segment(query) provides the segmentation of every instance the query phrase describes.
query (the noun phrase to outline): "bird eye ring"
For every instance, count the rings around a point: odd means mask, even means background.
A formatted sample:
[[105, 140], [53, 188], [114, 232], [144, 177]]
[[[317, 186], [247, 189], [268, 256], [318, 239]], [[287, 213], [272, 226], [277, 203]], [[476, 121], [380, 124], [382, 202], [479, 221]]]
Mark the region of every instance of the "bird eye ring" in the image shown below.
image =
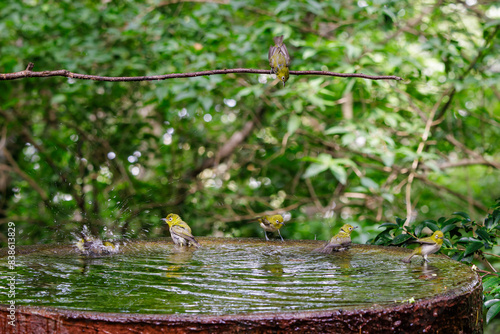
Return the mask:
[[171, 217], [170, 216], [169, 221], [172, 221], [173, 218]]
[[283, 75], [282, 78], [283, 82], [285, 79], [285, 77]]

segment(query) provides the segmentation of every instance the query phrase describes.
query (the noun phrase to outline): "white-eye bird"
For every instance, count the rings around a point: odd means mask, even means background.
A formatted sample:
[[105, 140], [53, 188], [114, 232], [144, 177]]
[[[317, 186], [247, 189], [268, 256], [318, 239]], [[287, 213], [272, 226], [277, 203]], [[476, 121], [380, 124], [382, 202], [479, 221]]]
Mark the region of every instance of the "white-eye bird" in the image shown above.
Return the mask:
[[353, 230], [357, 228], [357, 226], [353, 226], [349, 224], [344, 224], [341, 228], [339, 232], [330, 239], [324, 246], [314, 250], [321, 253], [329, 254], [335, 251], [342, 251], [348, 249], [351, 244], [351, 234]]
[[262, 229], [264, 229], [265, 233], [266, 240], [269, 241], [269, 239], [267, 235], [267, 232], [278, 232], [279, 235], [282, 241], [284, 241], [280, 233], [280, 228], [284, 225], [284, 221], [283, 216], [278, 214], [279, 215], [275, 215], [269, 216], [268, 215], [258, 218], [258, 222], [259, 222]]
[[169, 226], [170, 233], [173, 241], [175, 245], [184, 246], [191, 246], [200, 247], [201, 245], [197, 242], [192, 234], [191, 229], [188, 224], [183, 221], [180, 216], [176, 214], [171, 213], [165, 218], [161, 219], [166, 222]]
[[441, 248], [444, 239], [444, 235], [442, 231], [437, 230], [429, 237], [419, 239], [412, 241], [420, 244], [410, 255], [401, 260], [406, 263], [410, 263], [413, 256], [418, 255], [422, 256], [425, 262], [429, 262], [427, 258], [428, 255], [435, 253]]
[[271, 73], [276, 74], [277, 78], [283, 82], [284, 87], [286, 82], [289, 78], [289, 67], [291, 60], [287, 49], [283, 41], [283, 35], [273, 38], [275, 43], [275, 46], [270, 46], [268, 54], [269, 63], [271, 67]]

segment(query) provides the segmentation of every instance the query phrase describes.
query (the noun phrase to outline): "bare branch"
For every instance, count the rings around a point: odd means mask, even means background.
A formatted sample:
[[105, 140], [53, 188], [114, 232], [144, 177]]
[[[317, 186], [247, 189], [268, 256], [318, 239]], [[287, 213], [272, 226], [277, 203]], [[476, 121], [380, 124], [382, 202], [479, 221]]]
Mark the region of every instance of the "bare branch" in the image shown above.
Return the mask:
[[486, 160], [482, 155], [468, 148], [463, 144], [460, 142], [450, 134], [449, 133], [446, 137], [446, 138], [450, 143], [459, 148], [466, 153], [474, 157], [479, 160], [482, 164], [488, 165], [497, 169], [500, 169], [500, 163], [493, 161]]
[[493, 162], [487, 161], [484, 159], [476, 159], [478, 160], [470, 159], [462, 159], [464, 160], [460, 160], [453, 162], [445, 162], [437, 165], [442, 170], [449, 168], [463, 167], [466, 166], [479, 165], [494, 166], [495, 168], [499, 168], [492, 164], [495, 164], [500, 165], [500, 163]]
[[[24, 78], [43, 77], [53, 77], [57, 76], [78, 79], [100, 81], [121, 82], [136, 81], [149, 81], [164, 80], [176, 78], [185, 78], [203, 76], [237, 73], [245, 73], [270, 74], [270, 70], [249, 69], [245, 68], [225, 69], [183, 73], [175, 73], [163, 75], [130, 77], [111, 77], [74, 73], [67, 70], [60, 70], [36, 72], [30, 71], [34, 67], [34, 63], [29, 63], [26, 70], [18, 72], [0, 74], [0, 80], [12, 80]], [[290, 75], [319, 75], [341, 77], [355, 77], [374, 80], [402, 80], [402, 77], [392, 76], [382, 76], [368, 75], [360, 73], [340, 73], [325, 71], [290, 71]]]
[[400, 77], [396, 76], [381, 76], [369, 75], [358, 73], [340, 73], [325, 71], [290, 71], [290, 75], [320, 75], [340, 77], [355, 77], [374, 80], [398, 80], [396, 81], [404, 80]]

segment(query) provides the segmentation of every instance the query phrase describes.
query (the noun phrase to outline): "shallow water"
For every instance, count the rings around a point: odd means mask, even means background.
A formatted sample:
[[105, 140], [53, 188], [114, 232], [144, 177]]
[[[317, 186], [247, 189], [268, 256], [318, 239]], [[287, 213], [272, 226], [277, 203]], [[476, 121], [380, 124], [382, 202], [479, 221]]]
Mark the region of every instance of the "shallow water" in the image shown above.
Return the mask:
[[[390, 251], [372, 246], [355, 246], [347, 251], [328, 255], [311, 252], [323, 243], [315, 242], [264, 242], [248, 239], [233, 240], [201, 238], [202, 248], [190, 251], [175, 249], [169, 239], [152, 242], [129, 243], [121, 254], [96, 258], [82, 258], [70, 247], [51, 250], [43, 250], [16, 257], [16, 305], [31, 305], [61, 307], [66, 309], [108, 312], [169, 314], [210, 314], [214, 315], [268, 312], [305, 311], [345, 308], [363, 308], [375, 305], [385, 305], [426, 298], [458, 289], [469, 289], [475, 277], [470, 268], [452, 260], [430, 256], [431, 265], [422, 266], [420, 258], [414, 258], [412, 264], [401, 263], [400, 259], [405, 255], [399, 250]], [[8, 271], [6, 258], [0, 258], [0, 304], [7, 304], [7, 287]]]

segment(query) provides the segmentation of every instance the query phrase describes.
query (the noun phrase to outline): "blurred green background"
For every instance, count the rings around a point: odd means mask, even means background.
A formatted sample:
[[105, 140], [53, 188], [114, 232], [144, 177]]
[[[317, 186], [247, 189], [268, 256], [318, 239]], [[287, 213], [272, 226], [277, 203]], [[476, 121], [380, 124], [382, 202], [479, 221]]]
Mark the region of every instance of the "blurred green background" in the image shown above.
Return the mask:
[[[267, 52], [274, 36], [284, 34], [294, 70], [319, 70], [402, 76], [405, 82], [339, 78], [320, 76], [292, 76], [284, 89], [270, 75], [234, 74], [150, 82], [113, 83], [76, 80], [59, 77], [1, 81], [0, 229], [6, 230], [6, 221], [16, 221], [18, 244], [66, 242], [85, 224], [96, 234], [134, 238], [168, 235], [161, 218], [174, 211], [193, 227], [195, 235], [264, 237], [259, 227], [247, 220], [267, 212], [287, 212], [289, 220], [282, 232], [287, 239], [326, 239], [345, 222], [361, 225], [353, 239], [361, 243], [374, 236], [380, 223], [407, 216], [407, 184], [414, 161], [418, 159], [415, 178], [409, 189], [412, 221], [433, 218], [461, 210], [480, 220], [500, 193], [500, 132], [499, 27], [500, 9], [497, 4], [447, 1], [347, 1], [329, 4], [315, 1], [208, 1], [199, 3], [179, 1], [5, 1], [0, 4], [0, 71], [6, 73], [24, 70], [29, 62], [35, 63], [34, 71], [65, 69], [79, 73], [107, 76], [140, 76], [238, 67], [268, 69]], [[419, 153], [427, 120], [432, 115], [429, 138]]]
[[191, 225], [195, 236], [263, 237], [263, 232], [252, 219], [266, 213], [284, 213], [288, 221], [282, 232], [285, 239], [328, 239], [344, 222], [360, 226], [352, 238], [362, 244], [380, 232], [379, 225], [401, 217], [417, 222], [466, 210], [473, 220], [481, 221], [500, 194], [500, 33], [500, 6], [494, 1], [237, 1], [7, 1], [0, 2], [0, 73], [23, 71], [29, 62], [35, 63], [34, 71], [66, 69], [78, 73], [105, 76], [138, 76], [230, 68], [269, 69], [267, 54], [273, 36], [284, 35], [292, 61], [291, 70], [313, 70], [401, 76], [404, 82], [292, 75], [285, 88], [270, 75], [234, 74], [150, 82], [111, 83], [68, 79], [60, 77], [0, 81], [0, 232], [0, 246], [6, 246], [7, 222], [16, 222], [17, 245], [73, 241], [73, 234], [87, 225], [94, 234], [110, 238], [145, 238], [169, 235], [161, 218], [174, 211]]

